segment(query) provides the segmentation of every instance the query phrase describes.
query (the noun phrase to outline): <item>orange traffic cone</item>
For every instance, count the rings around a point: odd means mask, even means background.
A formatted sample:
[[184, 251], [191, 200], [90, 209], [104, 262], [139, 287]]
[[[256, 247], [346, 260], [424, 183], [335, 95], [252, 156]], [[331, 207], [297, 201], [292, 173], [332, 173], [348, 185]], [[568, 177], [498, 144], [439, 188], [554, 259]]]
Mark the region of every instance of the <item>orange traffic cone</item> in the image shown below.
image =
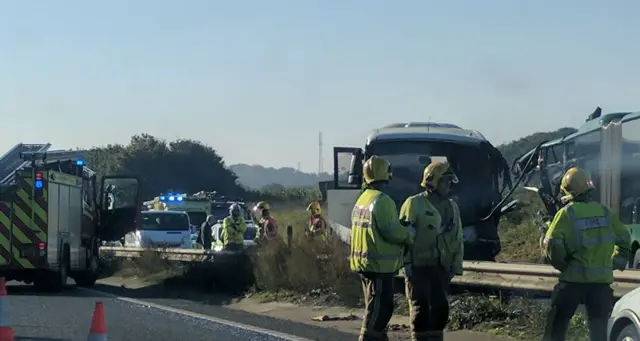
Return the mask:
[[95, 307], [92, 318], [92, 322], [87, 341], [107, 341], [106, 325], [105, 318], [104, 307], [103, 302], [97, 300]]
[[9, 311], [5, 278], [0, 276], [0, 341], [15, 341], [14, 334], [9, 322]]

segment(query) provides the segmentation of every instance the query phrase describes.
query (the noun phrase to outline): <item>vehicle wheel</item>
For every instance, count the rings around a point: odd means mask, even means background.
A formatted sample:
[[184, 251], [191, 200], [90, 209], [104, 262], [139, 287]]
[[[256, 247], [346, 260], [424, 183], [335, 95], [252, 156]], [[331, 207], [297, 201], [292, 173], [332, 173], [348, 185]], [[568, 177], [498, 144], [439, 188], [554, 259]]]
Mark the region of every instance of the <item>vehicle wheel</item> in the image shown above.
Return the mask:
[[43, 271], [42, 275], [38, 279], [33, 282], [37, 290], [41, 291], [52, 292], [58, 292], [62, 291], [66, 287], [68, 278], [70, 261], [69, 262], [70, 256], [68, 246], [64, 248], [64, 249], [59, 270], [57, 271]]
[[92, 254], [89, 259], [88, 268], [85, 270], [77, 274], [75, 281], [77, 286], [86, 287], [93, 286], [97, 280], [99, 275], [99, 261], [97, 255]]
[[635, 253], [633, 261], [633, 269], [640, 269], [640, 249], [638, 249]]
[[633, 324], [629, 324], [624, 328], [622, 329], [615, 339], [617, 341], [640, 341], [640, 333], [637, 328]]

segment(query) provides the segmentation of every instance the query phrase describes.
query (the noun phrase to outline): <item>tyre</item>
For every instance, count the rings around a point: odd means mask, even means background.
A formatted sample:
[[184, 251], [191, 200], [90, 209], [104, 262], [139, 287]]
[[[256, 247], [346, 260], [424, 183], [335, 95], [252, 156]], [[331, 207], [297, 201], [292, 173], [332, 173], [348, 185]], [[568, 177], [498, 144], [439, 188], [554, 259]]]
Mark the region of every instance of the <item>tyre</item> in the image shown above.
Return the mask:
[[92, 254], [88, 260], [87, 269], [81, 272], [77, 273], [74, 279], [77, 286], [84, 287], [89, 287], [94, 285], [98, 278], [99, 274], [99, 260], [97, 254]]
[[44, 270], [33, 283], [38, 291], [53, 292], [58, 292], [63, 291], [66, 286], [69, 273], [70, 255], [68, 246], [64, 246], [63, 253], [61, 260], [59, 269], [57, 271], [49, 270]]
[[619, 341], [640, 341], [640, 332], [635, 326], [635, 325], [630, 323], [621, 330], [615, 338], [614, 340]]

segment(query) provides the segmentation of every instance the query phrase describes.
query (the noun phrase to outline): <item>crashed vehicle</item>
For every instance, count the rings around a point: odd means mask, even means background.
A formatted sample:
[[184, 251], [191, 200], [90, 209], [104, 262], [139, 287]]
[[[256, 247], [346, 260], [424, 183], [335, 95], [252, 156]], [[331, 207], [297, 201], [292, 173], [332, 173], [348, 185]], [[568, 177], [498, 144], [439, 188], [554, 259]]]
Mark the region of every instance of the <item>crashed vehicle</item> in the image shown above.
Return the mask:
[[350, 237], [351, 211], [361, 191], [363, 162], [374, 155], [387, 159], [391, 163], [393, 176], [386, 190], [399, 208], [405, 199], [424, 190], [420, 185], [424, 168], [433, 161], [444, 161], [449, 163], [459, 179], [459, 183], [451, 185], [451, 193], [460, 210], [464, 234], [464, 260], [475, 260], [494, 261], [501, 248], [498, 232], [498, 224], [501, 216], [517, 207], [518, 200], [505, 203], [514, 189], [508, 163], [502, 155], [480, 132], [466, 129], [451, 124], [430, 122], [392, 124], [373, 131], [367, 138], [364, 148], [350, 147], [334, 147], [334, 184], [327, 191], [327, 198], [330, 224], [335, 233], [348, 243]]
[[536, 192], [546, 208], [540, 220], [541, 240], [553, 216], [563, 205], [560, 200], [560, 182], [565, 172], [572, 167], [578, 167], [588, 172], [594, 185], [593, 198], [617, 214], [622, 222], [630, 229], [632, 240], [632, 251], [628, 267], [640, 269], [640, 224], [638, 220], [638, 209], [640, 205], [640, 112], [625, 112], [602, 115], [602, 110], [598, 107], [575, 133], [544, 143], [515, 160], [512, 169], [513, 173], [525, 177], [525, 189]]

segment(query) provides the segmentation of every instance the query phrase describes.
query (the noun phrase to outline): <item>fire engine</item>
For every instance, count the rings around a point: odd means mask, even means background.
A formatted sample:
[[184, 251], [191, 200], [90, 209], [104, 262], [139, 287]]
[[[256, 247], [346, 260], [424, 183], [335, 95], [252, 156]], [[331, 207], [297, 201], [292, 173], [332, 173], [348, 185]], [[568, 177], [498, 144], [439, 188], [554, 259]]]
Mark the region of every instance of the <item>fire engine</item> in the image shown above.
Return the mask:
[[500, 216], [516, 208], [519, 201], [515, 200], [505, 204], [513, 189], [508, 163], [501, 154], [480, 132], [461, 128], [453, 124], [428, 122], [418, 123], [410, 122], [392, 124], [373, 131], [367, 138], [364, 148], [344, 147], [334, 147], [334, 177], [332, 189], [327, 190], [328, 213], [331, 227], [344, 241], [349, 242], [352, 209], [361, 191], [363, 162], [374, 154], [391, 162], [393, 177], [385, 190], [400, 208], [405, 199], [424, 190], [419, 186], [424, 168], [433, 161], [444, 161], [449, 163], [460, 180], [459, 184], [452, 184], [452, 196], [460, 208], [464, 234], [464, 259], [493, 261], [501, 249], [498, 233], [498, 224]]
[[65, 287], [68, 277], [73, 278], [77, 286], [92, 286], [98, 278], [99, 245], [101, 240], [117, 240], [136, 227], [139, 212], [138, 193], [139, 182], [135, 177], [105, 176], [99, 179], [95, 172], [85, 165], [83, 159], [84, 151], [49, 151], [50, 144], [24, 144], [20, 143], [0, 158], [0, 275], [10, 280], [16, 280], [34, 284], [39, 290], [58, 291]]

